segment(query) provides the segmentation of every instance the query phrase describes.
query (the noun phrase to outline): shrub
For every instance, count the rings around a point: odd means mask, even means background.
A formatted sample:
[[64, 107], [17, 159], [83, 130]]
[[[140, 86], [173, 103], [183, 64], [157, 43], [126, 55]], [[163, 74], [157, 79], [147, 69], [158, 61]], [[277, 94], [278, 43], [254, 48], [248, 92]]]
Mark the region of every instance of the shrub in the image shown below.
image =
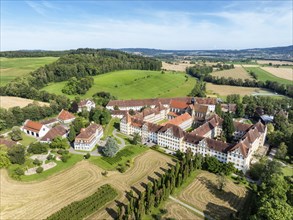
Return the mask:
[[42, 168], [44, 167], [39, 166], [36, 170], [37, 173], [42, 173], [44, 169]]
[[33, 164], [38, 165], [38, 166], [42, 164], [42, 162], [40, 160], [36, 159], [33, 161]]
[[18, 167], [18, 169], [17, 167], [14, 171], [15, 174], [19, 176], [24, 175], [24, 170]]
[[30, 144], [27, 150], [28, 153], [38, 154], [47, 153], [48, 151], [48, 144], [44, 144], [39, 142], [34, 143]]
[[89, 154], [91, 153], [88, 153], [84, 155], [85, 160], [86, 159], [89, 159], [91, 155]]
[[56, 152], [61, 155], [62, 155], [64, 151], [65, 150], [60, 149]]
[[49, 154], [46, 159], [49, 160], [50, 160], [54, 159], [54, 155], [50, 154]]
[[67, 161], [70, 157], [71, 156], [67, 154], [63, 154], [61, 157], [61, 161], [63, 162], [67, 162]]
[[124, 173], [127, 169], [125, 165], [119, 165], [118, 167], [117, 165], [117, 170], [122, 173]]

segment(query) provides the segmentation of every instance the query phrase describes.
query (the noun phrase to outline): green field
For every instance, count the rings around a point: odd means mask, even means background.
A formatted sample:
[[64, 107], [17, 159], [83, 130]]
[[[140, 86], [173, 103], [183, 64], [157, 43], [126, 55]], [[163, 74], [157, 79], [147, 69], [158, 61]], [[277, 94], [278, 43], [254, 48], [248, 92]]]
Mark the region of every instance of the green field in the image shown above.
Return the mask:
[[[125, 70], [121, 71], [111, 72], [110, 73], [94, 76], [94, 86], [84, 95], [80, 98], [87, 98], [100, 91], [110, 92], [111, 94], [115, 96], [119, 99], [141, 99], [145, 98], [166, 97], [175, 97], [184, 96], [188, 95], [196, 83], [196, 79], [189, 77], [183, 73], [179, 73], [167, 72], [163, 74], [159, 71], [133, 70]], [[63, 94], [61, 91], [67, 81], [63, 81], [65, 82], [53, 83], [42, 89], [48, 92], [58, 94]], [[73, 99], [75, 95], [66, 96]], [[188, 78], [184, 77], [187, 76]]]
[[292, 84], [292, 81], [284, 79], [277, 77], [270, 73], [258, 67], [246, 67], [244, 68], [248, 71], [252, 71], [258, 76], [258, 80], [264, 82], [268, 80], [277, 82], [283, 84]]
[[2, 86], [6, 84], [15, 78], [19, 76], [22, 76], [29, 73], [46, 64], [52, 63], [58, 59], [58, 57], [49, 57], [29, 58], [5, 58], [1, 57], [0, 60], [0, 86]]

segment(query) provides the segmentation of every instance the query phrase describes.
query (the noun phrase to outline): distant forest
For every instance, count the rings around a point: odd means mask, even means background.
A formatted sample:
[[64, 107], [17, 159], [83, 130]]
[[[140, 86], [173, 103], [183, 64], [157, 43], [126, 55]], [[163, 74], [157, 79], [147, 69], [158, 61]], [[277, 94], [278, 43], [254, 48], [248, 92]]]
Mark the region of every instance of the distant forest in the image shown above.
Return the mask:
[[16, 96], [31, 99], [35, 99], [43, 101], [48, 101], [49, 94], [43, 91], [39, 92], [38, 90], [51, 82], [56, 82], [65, 81], [73, 77], [80, 79], [89, 76], [93, 76], [113, 71], [130, 69], [149, 70], [160, 70], [162, 65], [161, 61], [151, 58], [129, 54], [124, 52], [111, 50], [81, 49], [73, 50], [69, 53], [62, 56], [55, 62], [44, 66], [24, 77], [17, 78], [3, 87], [0, 87], [0, 95]]

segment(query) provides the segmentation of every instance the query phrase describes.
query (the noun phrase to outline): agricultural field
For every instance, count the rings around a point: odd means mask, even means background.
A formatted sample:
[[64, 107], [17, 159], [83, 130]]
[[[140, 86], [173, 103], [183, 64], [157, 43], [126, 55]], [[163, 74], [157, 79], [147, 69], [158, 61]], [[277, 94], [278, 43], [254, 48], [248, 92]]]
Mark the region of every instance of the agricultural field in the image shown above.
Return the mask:
[[227, 78], [230, 77], [234, 79], [240, 79], [244, 80], [247, 79], [252, 79], [252, 78], [243, 67], [235, 67], [234, 69], [218, 71], [213, 72], [212, 75], [215, 76], [219, 77], [223, 77]]
[[[147, 182], [149, 175], [155, 178], [154, 172], [163, 172], [161, 168], [167, 168], [168, 163], [172, 163], [172, 158], [152, 150], [148, 150], [136, 158], [131, 168], [124, 173], [120, 173], [117, 171], [109, 171], [107, 176], [102, 176], [103, 169], [87, 161], [81, 161], [74, 166], [50, 177], [43, 181], [33, 182], [28, 183], [16, 181], [9, 178], [6, 170], [1, 169], [1, 199], [0, 208], [1, 212], [0, 219], [44, 219], [74, 201], [81, 200], [92, 194], [102, 185], [109, 184], [116, 189], [119, 193], [117, 200], [122, 201], [125, 199], [125, 191], [130, 190], [130, 186], [134, 186], [138, 189], [142, 189], [141, 182]], [[117, 203], [113, 202], [108, 205], [98, 212], [89, 217], [93, 219], [99, 219], [110, 218], [109, 209], [114, 209]]]
[[[110, 72], [110, 73], [94, 76], [94, 84], [85, 95], [82, 95], [81, 98], [87, 98], [91, 97], [96, 93], [102, 91], [109, 92], [113, 95], [120, 99], [134, 99], [132, 98], [141, 99], [145, 98], [166, 97], [175, 97], [186, 96], [192, 89], [196, 83], [196, 79], [188, 76], [182, 73], [166, 72], [163, 74], [159, 71], [131, 70], [124, 70], [122, 71]], [[63, 94], [61, 90], [67, 82], [52, 83], [42, 89], [48, 92], [58, 94]], [[76, 96], [74, 95], [67, 96], [70, 98], [74, 98]]]
[[191, 64], [188, 62], [189, 63], [178, 62], [170, 64], [171, 63], [162, 62], [162, 69], [167, 70], [174, 71], [185, 72], [186, 68], [189, 67], [193, 66], [196, 64]]
[[59, 58], [57, 57], [49, 57], [29, 58], [5, 58], [1, 57], [0, 60], [0, 86], [3, 86], [15, 78], [21, 76], [25, 75], [35, 70], [40, 67], [53, 62], [57, 60]]
[[173, 218], [179, 220], [189, 219], [196, 220], [201, 220], [204, 218], [198, 216], [190, 210], [179, 204], [175, 202], [170, 199], [168, 199], [164, 207], [164, 208], [168, 210], [168, 213], [163, 216], [165, 218]]
[[268, 80], [273, 81], [284, 84], [292, 84], [292, 80], [289, 80], [278, 77], [272, 74], [267, 71], [262, 69], [259, 67], [246, 67], [245, 69], [248, 71], [253, 71], [257, 76], [259, 81], [263, 81], [264, 82]]
[[278, 67], [280, 68], [272, 67], [262, 67], [260, 68], [272, 74], [277, 77], [284, 79], [290, 80], [293, 84], [293, 70], [292, 66], [291, 68], [286, 68]]
[[22, 108], [34, 102], [37, 102], [39, 105], [44, 106], [46, 105], [49, 106], [49, 103], [42, 102], [38, 101], [36, 101], [29, 99], [22, 98], [18, 97], [6, 96], [0, 96], [0, 107], [3, 108], [7, 109], [18, 106], [21, 108]]
[[286, 61], [270, 60], [257, 60], [258, 65], [259, 64], [263, 64], [261, 65], [266, 64], [272, 63], [270, 64], [274, 65], [293, 65], [293, 64], [292, 60], [290, 63], [290, 61]]
[[227, 95], [234, 94], [238, 94], [241, 96], [248, 95], [267, 96], [271, 96], [282, 97], [278, 95], [277, 95], [270, 91], [265, 89], [249, 87], [243, 87], [224, 85], [218, 85], [210, 83], [206, 83], [206, 88], [208, 96], [211, 94], [212, 95], [217, 94], [222, 97], [226, 97]]
[[234, 184], [231, 180], [227, 180], [227, 184], [222, 192], [217, 189], [217, 175], [207, 172], [202, 172], [197, 176], [195, 180], [184, 189], [176, 198], [189, 205], [194, 207], [205, 214], [212, 217], [216, 219], [229, 219], [230, 213], [234, 213], [241, 210], [243, 207], [248, 193], [247, 189], [243, 186]]

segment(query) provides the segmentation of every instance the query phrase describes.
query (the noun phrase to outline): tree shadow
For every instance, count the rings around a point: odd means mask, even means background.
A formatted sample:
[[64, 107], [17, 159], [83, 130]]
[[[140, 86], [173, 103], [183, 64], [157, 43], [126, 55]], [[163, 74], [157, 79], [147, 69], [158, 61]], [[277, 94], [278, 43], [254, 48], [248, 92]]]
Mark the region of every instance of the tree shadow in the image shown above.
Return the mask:
[[119, 131], [120, 131], [120, 123], [116, 122], [114, 122], [113, 126], [115, 126], [113, 127]]
[[106, 210], [109, 215], [114, 219], [117, 219], [118, 215], [117, 217], [117, 213], [114, 209], [110, 208], [107, 207]]
[[141, 182], [140, 184], [145, 190], [147, 188], [147, 184], [145, 182]]
[[166, 168], [160, 167], [160, 171], [161, 170], [165, 173], [167, 173], [168, 170]]
[[161, 178], [162, 176], [162, 174], [158, 172], [155, 171], [154, 174], [155, 174], [159, 177]]
[[210, 217], [214, 219], [218, 219], [233, 220], [231, 219], [235, 220], [239, 218], [237, 218], [237, 213], [233, 210], [224, 206], [223, 206], [209, 202], [206, 206], [206, 210], [203, 211], [203, 212], [206, 217], [207, 220], [209, 216]]
[[153, 177], [149, 176], [146, 178], [153, 183], [154, 183], [154, 179], [155, 180]]
[[133, 186], [131, 186], [131, 188], [136, 194], [140, 196], [141, 195], [141, 191], [135, 187]]
[[219, 190], [217, 184], [214, 183], [210, 180], [202, 176], [197, 178], [199, 182], [206, 186], [207, 189], [215, 196], [223, 201], [228, 202], [228, 203], [231, 207], [235, 209], [239, 209], [239, 206], [238, 208], [239, 203], [236, 202], [236, 203], [233, 201], [239, 201], [240, 198], [232, 192], [230, 191], [225, 191], [225, 187], [222, 191]]

